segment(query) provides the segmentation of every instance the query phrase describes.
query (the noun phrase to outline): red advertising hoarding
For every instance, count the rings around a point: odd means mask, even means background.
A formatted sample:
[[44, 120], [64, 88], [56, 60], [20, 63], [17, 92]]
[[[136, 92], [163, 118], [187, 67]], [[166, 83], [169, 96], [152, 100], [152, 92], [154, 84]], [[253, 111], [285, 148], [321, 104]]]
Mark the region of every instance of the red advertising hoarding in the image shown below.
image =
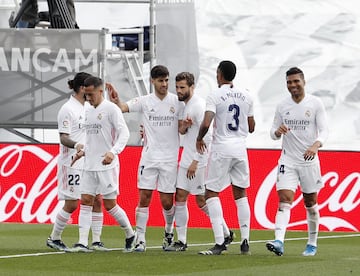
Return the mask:
[[[52, 223], [55, 219], [58, 210], [62, 208], [63, 203], [57, 200], [56, 164], [58, 153], [58, 145], [48, 144], [0, 144], [0, 222], [33, 223]], [[321, 151], [320, 155], [324, 188], [320, 191], [318, 201], [321, 215], [320, 224], [320, 229], [326, 231], [360, 231], [360, 221], [358, 217], [360, 210], [360, 152], [347, 152]], [[280, 154], [280, 150], [267, 150], [249, 149], [251, 187], [247, 190], [251, 209], [251, 229], [273, 229], [276, 210], [278, 203], [275, 187], [277, 160]], [[127, 147], [120, 156], [121, 167], [119, 204], [127, 213], [133, 226], [135, 224], [135, 208], [138, 202], [137, 179], [137, 167], [141, 152], [141, 147]], [[298, 230], [306, 230], [306, 214], [304, 210], [301, 193], [297, 191], [293, 205], [289, 229]], [[225, 218], [230, 228], [238, 228], [236, 207], [232, 198], [231, 189], [227, 188], [221, 195]], [[189, 210], [190, 216], [189, 227], [210, 227], [209, 219], [197, 207], [193, 197], [189, 197]], [[154, 193], [150, 209], [149, 226], [164, 226], [162, 211], [158, 194]], [[105, 225], [117, 224], [110, 215], [105, 214], [104, 221]], [[78, 212], [74, 212], [70, 223], [77, 223]]]

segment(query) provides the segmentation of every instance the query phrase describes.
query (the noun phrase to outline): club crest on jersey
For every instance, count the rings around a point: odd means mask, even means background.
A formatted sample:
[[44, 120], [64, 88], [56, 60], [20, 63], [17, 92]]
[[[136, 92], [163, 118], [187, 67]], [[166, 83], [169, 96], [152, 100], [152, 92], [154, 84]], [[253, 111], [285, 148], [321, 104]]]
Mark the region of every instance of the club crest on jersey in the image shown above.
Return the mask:
[[175, 112], [175, 108], [174, 107], [170, 107], [170, 110], [169, 111], [174, 114]]
[[306, 118], [307, 117], [310, 117], [311, 115], [311, 113], [308, 109], [305, 113]]
[[68, 120], [64, 120], [63, 123], [63, 127], [68, 127], [69, 125], [69, 121]]
[[97, 117], [98, 120], [101, 120], [102, 118], [102, 114], [100, 112]]

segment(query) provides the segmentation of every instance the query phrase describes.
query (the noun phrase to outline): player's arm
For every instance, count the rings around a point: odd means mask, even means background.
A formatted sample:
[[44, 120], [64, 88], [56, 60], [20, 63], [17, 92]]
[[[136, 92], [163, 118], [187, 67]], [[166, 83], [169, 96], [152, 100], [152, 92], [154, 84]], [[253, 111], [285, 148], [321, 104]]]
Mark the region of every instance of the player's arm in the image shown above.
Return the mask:
[[288, 129], [282, 122], [282, 118], [278, 109], [277, 107], [274, 118], [272, 126], [270, 131], [270, 135], [273, 140], [277, 140], [280, 139], [282, 135], [287, 133]]
[[319, 102], [319, 108], [316, 114], [316, 123], [318, 134], [317, 140], [315, 141], [320, 143], [319, 147], [323, 147], [322, 146], [327, 139], [329, 134], [329, 130], [327, 121], [327, 117], [325, 108], [322, 102], [320, 100]]
[[319, 109], [317, 113], [316, 112], [316, 116], [315, 120], [318, 133], [318, 136], [313, 144], [305, 151], [304, 155], [304, 159], [306, 160], [310, 160], [314, 159], [315, 155], [317, 155], [319, 148], [323, 146], [323, 144], [327, 138], [329, 133], [327, 121], [325, 108], [321, 102], [319, 102]]
[[113, 146], [110, 151], [114, 156], [119, 154], [122, 152], [126, 145], [130, 136], [130, 134], [129, 130], [122, 113], [118, 110], [114, 109], [114, 111], [111, 117], [112, 119], [112, 123], [115, 130], [116, 128], [116, 139], [114, 142]]
[[212, 121], [215, 115], [215, 113], [211, 111], [205, 111], [204, 118], [200, 126], [199, 132], [197, 137], [196, 144], [197, 151], [202, 154], [203, 153], [206, 151], [206, 144], [203, 139], [206, 134], [208, 131]]
[[255, 129], [255, 121], [254, 116], [249, 116], [248, 119], [248, 126], [249, 130], [248, 128], [249, 133], [253, 133]]
[[188, 116], [183, 120], [179, 120], [179, 133], [181, 134], [185, 134], [187, 132], [188, 128], [190, 128], [193, 123], [192, 118]]
[[114, 86], [110, 83], [106, 83], [105, 85], [108, 92], [109, 100], [114, 103], [120, 108], [123, 113], [128, 112], [129, 112], [129, 108], [126, 102], [122, 102], [119, 97], [119, 93], [116, 90]]
[[84, 147], [84, 145], [75, 141], [73, 141], [68, 133], [61, 133], [59, 134], [60, 138], [60, 143], [65, 146], [69, 148], [74, 148], [78, 151], [82, 150]]

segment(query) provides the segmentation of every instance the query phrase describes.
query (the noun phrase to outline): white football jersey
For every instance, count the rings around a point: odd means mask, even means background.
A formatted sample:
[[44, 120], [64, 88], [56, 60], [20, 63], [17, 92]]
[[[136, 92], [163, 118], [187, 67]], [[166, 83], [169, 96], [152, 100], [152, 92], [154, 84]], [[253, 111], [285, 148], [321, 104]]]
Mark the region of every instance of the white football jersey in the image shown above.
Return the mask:
[[144, 143], [142, 153], [142, 160], [169, 162], [177, 161], [179, 148], [179, 144], [178, 121], [181, 117], [184, 104], [180, 102], [175, 94], [169, 93], [167, 95], [163, 100], [159, 99], [154, 93], [147, 95], [138, 97], [126, 102], [129, 108], [129, 112], [138, 112], [142, 113], [142, 123], [144, 127]]
[[215, 113], [214, 123], [213, 125], [214, 131], [211, 147], [211, 151], [218, 152], [221, 156], [230, 158], [233, 157], [241, 158], [247, 156], [246, 147], [246, 138], [249, 132], [248, 117], [253, 116], [253, 101], [248, 91], [244, 89], [242, 90], [235, 87], [231, 87], [230, 84], [225, 84], [208, 95], [206, 102], [206, 111], [210, 111]]
[[[205, 107], [206, 103], [203, 99], [195, 94], [191, 98], [185, 106], [183, 113], [183, 120], [187, 117], [191, 118], [193, 123], [191, 126], [183, 136], [182, 145], [183, 143], [183, 150], [180, 162], [180, 166], [185, 168], [189, 167], [193, 160], [199, 161], [198, 168], [205, 167], [207, 163], [208, 152], [203, 154], [199, 154], [196, 149], [196, 138], [197, 138], [200, 126], [204, 117]], [[204, 138], [204, 140], [208, 147], [209, 147], [211, 139], [212, 131], [211, 127], [208, 132]]]
[[[305, 96], [300, 103], [296, 103], [290, 96], [284, 100], [277, 106], [270, 134], [273, 139], [281, 139], [275, 136], [275, 132], [282, 123], [290, 129], [287, 134], [283, 135], [281, 160], [286, 162], [287, 161], [298, 163], [305, 163], [303, 155], [308, 148], [316, 141], [324, 143], [328, 136], [328, 129], [325, 109], [321, 100], [315, 96], [306, 93]], [[318, 156], [312, 161], [314, 162], [318, 160]]]
[[[118, 106], [105, 99], [95, 108], [90, 105], [85, 109], [85, 128], [86, 132], [85, 147], [85, 156], [84, 169], [88, 171], [100, 171], [107, 170], [119, 165], [118, 154], [124, 149], [129, 138], [130, 134], [122, 113]], [[103, 165], [102, 162], [105, 153], [110, 151], [116, 156], [110, 165]]]
[[[58, 129], [59, 134], [62, 133], [69, 134], [69, 138], [74, 141], [84, 144], [85, 140], [84, 117], [85, 119], [84, 105], [75, 98], [72, 95], [67, 102], [61, 107], [57, 115]], [[58, 159], [58, 163], [60, 167], [65, 166], [70, 167], [72, 159], [72, 156], [76, 153], [76, 149], [66, 147], [60, 143], [60, 151]], [[78, 160], [73, 166], [73, 168], [82, 169], [83, 167], [83, 160]], [[84, 104], [88, 104], [87, 102]]]

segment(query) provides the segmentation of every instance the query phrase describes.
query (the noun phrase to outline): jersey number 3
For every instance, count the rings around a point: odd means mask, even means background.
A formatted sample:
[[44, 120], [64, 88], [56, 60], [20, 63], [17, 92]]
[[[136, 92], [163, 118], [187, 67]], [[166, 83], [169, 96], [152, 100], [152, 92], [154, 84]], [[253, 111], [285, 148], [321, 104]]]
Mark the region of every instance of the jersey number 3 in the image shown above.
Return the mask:
[[235, 104], [231, 104], [230, 106], [229, 104], [228, 111], [233, 113], [232, 114], [231, 123], [227, 124], [228, 129], [232, 131], [237, 131], [239, 128], [239, 120], [240, 110], [239, 106]]

